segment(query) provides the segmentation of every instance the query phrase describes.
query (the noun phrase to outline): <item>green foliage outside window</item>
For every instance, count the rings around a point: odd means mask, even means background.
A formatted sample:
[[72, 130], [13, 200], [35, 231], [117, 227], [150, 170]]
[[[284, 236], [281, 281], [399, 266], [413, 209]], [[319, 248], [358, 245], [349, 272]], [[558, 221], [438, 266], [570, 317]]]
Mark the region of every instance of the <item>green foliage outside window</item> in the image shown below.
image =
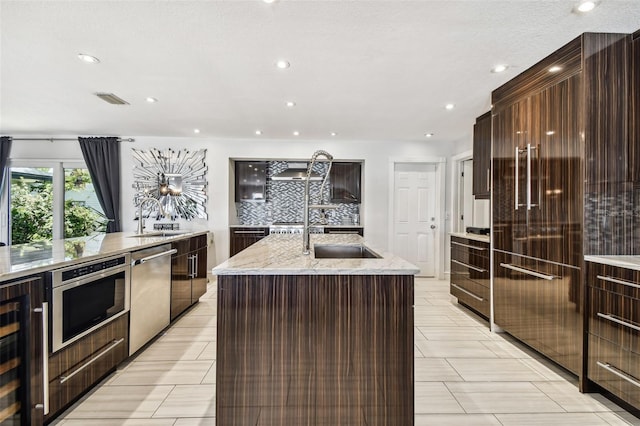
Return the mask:
[[[22, 178], [11, 181], [11, 228], [12, 244], [18, 244], [53, 239], [52, 231], [53, 225], [53, 192], [52, 183], [47, 181], [31, 181]], [[106, 219], [102, 213], [75, 200], [65, 200], [64, 219], [64, 238], [84, 236], [96, 231], [103, 233], [106, 229]], [[88, 172], [84, 169], [74, 169], [65, 176], [65, 191], [82, 191], [91, 180]]]

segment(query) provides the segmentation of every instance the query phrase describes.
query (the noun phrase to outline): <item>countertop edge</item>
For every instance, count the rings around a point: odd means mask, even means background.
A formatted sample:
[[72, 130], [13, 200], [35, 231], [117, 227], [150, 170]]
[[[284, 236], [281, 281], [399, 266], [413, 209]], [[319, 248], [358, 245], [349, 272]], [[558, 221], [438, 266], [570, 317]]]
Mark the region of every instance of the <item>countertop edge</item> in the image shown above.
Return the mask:
[[482, 242], [490, 243], [490, 235], [486, 235], [474, 234], [462, 232], [450, 232], [449, 235], [455, 237], [464, 238], [477, 241]]
[[640, 256], [636, 255], [586, 255], [583, 259], [587, 262], [597, 263], [602, 264], [630, 269], [635, 270], [640, 270]]

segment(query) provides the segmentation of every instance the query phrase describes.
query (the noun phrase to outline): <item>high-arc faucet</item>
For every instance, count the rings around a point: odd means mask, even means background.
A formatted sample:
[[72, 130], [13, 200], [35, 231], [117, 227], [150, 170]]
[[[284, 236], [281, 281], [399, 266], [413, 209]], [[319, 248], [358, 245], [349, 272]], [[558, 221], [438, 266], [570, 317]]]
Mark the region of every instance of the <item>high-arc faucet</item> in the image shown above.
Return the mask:
[[[317, 150], [312, 156], [310, 160], [306, 175], [304, 193], [304, 201], [303, 218], [304, 222], [303, 235], [303, 254], [307, 255], [310, 254], [310, 247], [309, 214], [310, 207], [317, 208], [334, 208], [337, 206], [327, 205], [322, 205], [322, 202], [324, 187], [332, 165], [333, 156], [324, 150]], [[329, 165], [320, 188], [320, 205], [314, 206], [310, 206], [310, 196], [309, 192], [310, 180], [312, 169], [318, 157], [322, 156], [329, 160]]]
[[147, 196], [140, 199], [138, 205], [138, 222], [136, 234], [141, 235], [144, 233], [144, 220], [142, 215], [142, 211], [143, 205], [147, 202], [151, 201], [155, 202], [158, 206], [160, 214], [167, 216], [159, 200], [155, 198]]

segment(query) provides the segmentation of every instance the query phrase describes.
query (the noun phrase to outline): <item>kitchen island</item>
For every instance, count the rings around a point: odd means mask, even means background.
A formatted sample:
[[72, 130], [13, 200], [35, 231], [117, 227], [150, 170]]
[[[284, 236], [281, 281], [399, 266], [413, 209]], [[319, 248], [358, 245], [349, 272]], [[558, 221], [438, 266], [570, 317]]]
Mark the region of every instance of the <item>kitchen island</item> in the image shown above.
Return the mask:
[[[218, 278], [216, 397], [216, 417], [218, 425], [277, 424], [306, 425], [414, 425], [413, 319], [413, 290], [415, 266], [389, 253], [377, 251], [382, 258], [351, 258], [317, 259], [314, 254], [302, 255], [302, 235], [270, 235], [213, 269]], [[363, 241], [359, 235], [311, 235], [311, 244], [361, 245]]]

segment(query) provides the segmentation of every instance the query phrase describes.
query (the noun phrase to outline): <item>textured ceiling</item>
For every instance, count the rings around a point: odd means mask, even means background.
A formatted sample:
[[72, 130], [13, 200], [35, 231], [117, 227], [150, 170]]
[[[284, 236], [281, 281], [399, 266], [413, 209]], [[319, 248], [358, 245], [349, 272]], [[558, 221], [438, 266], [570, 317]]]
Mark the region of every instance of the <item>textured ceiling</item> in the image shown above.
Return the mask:
[[[583, 32], [632, 32], [640, 28], [640, 0], [603, 0], [591, 14], [573, 13], [574, 1], [513, 0], [509, 1], [316, 1], [280, 0], [270, 5], [259, 0], [245, 1], [0, 1], [0, 132], [5, 135], [53, 136], [68, 135], [173, 136], [195, 137], [193, 128], [201, 128], [200, 138], [328, 139], [330, 132], [338, 132], [337, 139], [354, 140], [419, 141], [432, 144], [470, 141], [473, 119], [490, 108], [490, 91]], [[111, 92], [131, 103], [126, 106], [111, 106], [93, 95], [97, 92]], [[99, 57], [101, 64], [86, 64], [76, 58], [80, 52]], [[501, 62], [512, 66], [503, 74], [491, 74], [490, 68]], [[291, 62], [291, 68], [279, 71], [273, 63], [281, 57]], [[160, 100], [153, 105], [144, 101], [149, 95]], [[457, 105], [453, 111], [444, 110], [446, 102]], [[284, 106], [288, 99], [296, 102], [294, 109]], [[430, 140], [423, 138], [428, 131], [436, 134]], [[256, 128], [264, 132], [259, 138], [254, 133]]]

